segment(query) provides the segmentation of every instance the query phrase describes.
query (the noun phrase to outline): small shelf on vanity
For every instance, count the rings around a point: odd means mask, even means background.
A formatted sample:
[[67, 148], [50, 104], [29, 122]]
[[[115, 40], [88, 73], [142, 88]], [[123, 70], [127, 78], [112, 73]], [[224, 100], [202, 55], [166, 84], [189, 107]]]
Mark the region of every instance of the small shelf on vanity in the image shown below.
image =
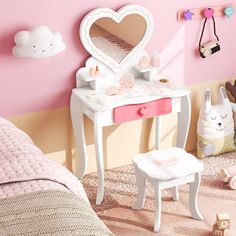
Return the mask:
[[107, 78], [107, 74], [102, 73], [98, 74], [100, 75], [90, 76], [89, 72], [84, 72], [80, 74], [81, 79], [82, 79], [87, 82], [89, 82], [95, 80], [105, 79]]
[[159, 67], [154, 67], [142, 68], [138, 65], [135, 65], [134, 67], [138, 72], [142, 73], [154, 71], [157, 71], [161, 68]]
[[109, 82], [108, 78], [109, 78], [107, 74], [103, 73], [100, 72], [99, 75], [97, 75], [91, 76], [89, 72], [87, 71], [80, 73], [79, 76], [80, 79], [89, 84], [89, 85], [92, 89], [97, 90], [103, 85]]
[[136, 70], [141, 73], [142, 73], [144, 79], [149, 80], [151, 81], [156, 79], [157, 74], [160, 70], [161, 69], [160, 65], [159, 67], [154, 67], [142, 68], [138, 65], [135, 65], [134, 68]]

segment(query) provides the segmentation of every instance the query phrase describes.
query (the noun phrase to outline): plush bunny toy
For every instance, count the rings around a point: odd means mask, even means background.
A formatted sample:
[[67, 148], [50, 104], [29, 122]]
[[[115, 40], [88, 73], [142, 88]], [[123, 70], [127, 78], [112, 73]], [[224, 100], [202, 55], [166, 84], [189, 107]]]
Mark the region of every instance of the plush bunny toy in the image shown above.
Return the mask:
[[233, 139], [234, 135], [234, 125], [233, 121], [232, 108], [230, 102], [227, 97], [226, 93], [223, 87], [220, 87], [219, 90], [218, 100], [218, 104], [212, 106], [211, 99], [211, 89], [206, 89], [204, 93], [203, 103], [200, 112], [197, 125], [197, 157], [202, 158], [208, 156], [215, 155], [235, 150]]

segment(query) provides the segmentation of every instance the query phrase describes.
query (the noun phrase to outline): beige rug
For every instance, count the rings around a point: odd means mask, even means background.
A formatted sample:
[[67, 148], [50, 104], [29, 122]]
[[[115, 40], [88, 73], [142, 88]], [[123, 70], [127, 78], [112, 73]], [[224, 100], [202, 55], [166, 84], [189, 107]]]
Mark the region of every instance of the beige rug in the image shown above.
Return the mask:
[[231, 166], [236, 162], [236, 153], [229, 153], [229, 154], [208, 158], [203, 160], [205, 168], [202, 174], [202, 181], [198, 198], [200, 212], [201, 212], [205, 220], [201, 221], [193, 220], [190, 215], [188, 204], [188, 186], [180, 186], [180, 197], [179, 201], [172, 201], [171, 194], [169, 190], [162, 191], [162, 210], [161, 229], [158, 234], [153, 232], [155, 204], [154, 203], [154, 190], [150, 184], [147, 185], [147, 194], [145, 206], [143, 210], [137, 211], [130, 208], [135, 201], [137, 192], [135, 182], [134, 171], [132, 165], [122, 167], [106, 171], [105, 174], [105, 197], [100, 207], [95, 205], [97, 178], [96, 173], [86, 175], [83, 180], [84, 186], [94, 210], [115, 235], [125, 236], [142, 235], [147, 236], [151, 235], [170, 236], [174, 235], [197, 236], [210, 236], [212, 232], [212, 227], [215, 221], [216, 213], [223, 212], [229, 213], [231, 217], [231, 227], [227, 235], [236, 236], [236, 190], [231, 190], [219, 179], [218, 174], [220, 168]]

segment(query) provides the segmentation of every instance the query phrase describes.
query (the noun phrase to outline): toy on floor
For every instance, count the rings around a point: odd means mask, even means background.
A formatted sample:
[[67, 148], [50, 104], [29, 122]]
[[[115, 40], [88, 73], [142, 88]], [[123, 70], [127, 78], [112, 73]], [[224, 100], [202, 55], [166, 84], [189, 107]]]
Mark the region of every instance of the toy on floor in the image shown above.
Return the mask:
[[221, 169], [221, 170], [220, 174], [222, 178], [223, 178], [225, 183], [228, 183], [230, 188], [236, 190], [236, 165], [233, 165], [232, 167], [225, 169]]
[[234, 139], [233, 141], [234, 135], [234, 125], [231, 105], [224, 88], [220, 86], [219, 90], [218, 103], [212, 106], [211, 99], [211, 89], [206, 89], [204, 93], [203, 103], [201, 107], [197, 125], [197, 157], [202, 158], [213, 155], [217, 155], [223, 153], [233, 151], [235, 150]]
[[216, 215], [216, 221], [214, 225], [213, 226], [213, 230], [212, 235], [215, 236], [226, 236], [227, 229], [230, 229], [230, 216], [228, 214], [224, 214], [220, 213]]

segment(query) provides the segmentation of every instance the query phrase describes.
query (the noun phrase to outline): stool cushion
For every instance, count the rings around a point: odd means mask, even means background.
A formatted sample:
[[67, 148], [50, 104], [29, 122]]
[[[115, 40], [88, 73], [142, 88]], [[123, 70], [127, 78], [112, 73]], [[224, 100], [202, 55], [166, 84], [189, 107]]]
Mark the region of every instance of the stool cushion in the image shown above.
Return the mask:
[[162, 180], [166, 180], [183, 177], [197, 172], [201, 172], [203, 168], [203, 164], [195, 157], [184, 150], [180, 148], [173, 147], [173, 148], [164, 149], [160, 150], [155, 150], [147, 153], [139, 154], [133, 158], [133, 162], [136, 167], [145, 174], [149, 177]]

